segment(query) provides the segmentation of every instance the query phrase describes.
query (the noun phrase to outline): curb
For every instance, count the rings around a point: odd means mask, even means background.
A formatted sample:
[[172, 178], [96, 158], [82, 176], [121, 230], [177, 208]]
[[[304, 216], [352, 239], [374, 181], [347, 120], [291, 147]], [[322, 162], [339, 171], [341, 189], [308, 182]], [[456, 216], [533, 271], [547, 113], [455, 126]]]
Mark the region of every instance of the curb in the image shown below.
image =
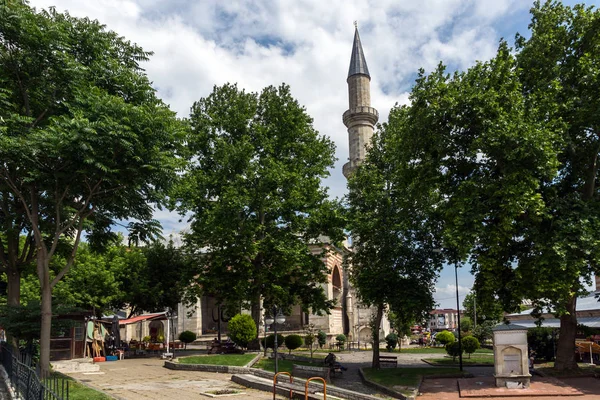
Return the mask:
[[[431, 366], [436, 367], [459, 367], [460, 365], [459, 363], [455, 364], [437, 364], [427, 361], [427, 359], [421, 359], [421, 361]], [[463, 367], [494, 367], [494, 365], [492, 364], [463, 364]]]
[[397, 399], [406, 400], [414, 400], [419, 392], [420, 387], [423, 380], [422, 376], [417, 387], [410, 396], [406, 396], [399, 392], [369, 380], [365, 376], [362, 368], [359, 368], [359, 374], [364, 384], [373, 388], [380, 392]]

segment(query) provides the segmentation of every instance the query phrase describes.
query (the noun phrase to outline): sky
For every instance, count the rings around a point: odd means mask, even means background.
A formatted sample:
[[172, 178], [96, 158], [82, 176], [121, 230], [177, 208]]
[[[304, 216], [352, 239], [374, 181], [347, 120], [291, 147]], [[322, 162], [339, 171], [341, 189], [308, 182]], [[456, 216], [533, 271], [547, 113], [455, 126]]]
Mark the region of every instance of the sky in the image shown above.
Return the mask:
[[[406, 104], [419, 67], [431, 72], [441, 60], [450, 71], [467, 69], [478, 60], [485, 61], [494, 55], [501, 37], [512, 43], [517, 31], [527, 37], [532, 0], [277, 0], [33, 0], [29, 3], [38, 9], [53, 6], [60, 12], [67, 10], [74, 16], [96, 19], [129, 40], [155, 53], [143, 66], [159, 95], [181, 117], [187, 117], [193, 102], [210, 94], [214, 86], [235, 81], [240, 88], [256, 92], [269, 85], [289, 84], [293, 94], [313, 118], [315, 129], [335, 141], [337, 161], [328, 179], [324, 181], [332, 197], [342, 197], [346, 192], [346, 182], [341, 167], [348, 159], [348, 136], [341, 116], [348, 107], [346, 82], [354, 32], [353, 22], [357, 21], [364, 51], [371, 77], [371, 105], [379, 110], [380, 122], [386, 122], [390, 108], [397, 104]], [[441, 308], [456, 308], [456, 298], [453, 267], [445, 267], [436, 286], [436, 300]], [[177, 215], [162, 211], [154, 216], [162, 222], [166, 237], [187, 227]], [[459, 269], [460, 304], [474, 281], [467, 266]], [[598, 7], [600, 0], [588, 0], [585, 4]], [[565, 0], [571, 6], [575, 1]]]

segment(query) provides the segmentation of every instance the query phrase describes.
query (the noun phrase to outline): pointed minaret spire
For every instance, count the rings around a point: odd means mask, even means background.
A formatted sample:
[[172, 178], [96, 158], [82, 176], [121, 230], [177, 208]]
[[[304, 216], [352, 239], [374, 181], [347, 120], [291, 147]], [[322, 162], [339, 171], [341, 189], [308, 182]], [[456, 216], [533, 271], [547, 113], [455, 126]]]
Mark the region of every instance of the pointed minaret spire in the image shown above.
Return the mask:
[[358, 74], [362, 74], [367, 76], [370, 78], [369, 72], [362, 47], [358, 30], [356, 21], [354, 22], [355, 28], [355, 32], [351, 57], [349, 70], [348, 77]]
[[343, 174], [347, 179], [354, 171], [364, 160], [374, 132], [374, 127], [378, 120], [378, 113], [376, 109], [371, 107], [370, 96], [370, 77], [359, 35], [357, 25], [355, 20], [355, 32], [349, 71], [347, 79], [349, 99], [349, 108], [343, 115], [343, 121], [348, 129], [349, 145], [349, 157], [348, 162], [343, 167]]

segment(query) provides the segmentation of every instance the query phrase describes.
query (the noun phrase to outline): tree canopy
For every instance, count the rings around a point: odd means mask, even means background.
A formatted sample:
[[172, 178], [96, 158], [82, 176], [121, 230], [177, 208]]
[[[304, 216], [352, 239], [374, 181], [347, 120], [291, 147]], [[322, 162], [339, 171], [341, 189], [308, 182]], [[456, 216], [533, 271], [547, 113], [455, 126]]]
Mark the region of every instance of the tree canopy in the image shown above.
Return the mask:
[[194, 104], [190, 118], [192, 129], [189, 144], [191, 163], [183, 178], [179, 194], [180, 210], [192, 212], [190, 232], [184, 237], [189, 252], [198, 256], [196, 288], [202, 293], [215, 296], [218, 302], [234, 310], [251, 302], [254, 306], [254, 318], [257, 323], [259, 298], [263, 298], [267, 306], [274, 304], [285, 308], [297, 303], [315, 312], [327, 310], [332, 306], [321, 289], [328, 272], [319, 251], [314, 252], [310, 245], [320, 245], [322, 235], [327, 235], [333, 244], [342, 239], [342, 219], [337, 202], [329, 200], [321, 181], [326, 176], [334, 160], [334, 146], [330, 140], [318, 134], [312, 126], [312, 119], [293, 97], [288, 86], [267, 87], [259, 94], [240, 90], [235, 84], [215, 87], [212, 93]]
[[[351, 267], [351, 279], [356, 287], [359, 298], [363, 304], [376, 307], [377, 311], [372, 325], [374, 342], [373, 347], [373, 368], [379, 368], [379, 331], [384, 309], [388, 306], [395, 316], [395, 322], [400, 326], [405, 326], [414, 321], [423, 320], [430, 310], [434, 308], [433, 294], [434, 284], [441, 266], [441, 255], [435, 251], [439, 242], [439, 233], [434, 219], [422, 218], [424, 212], [431, 212], [435, 193], [425, 190], [410, 190], [411, 171], [406, 161], [394, 156], [407, 144], [400, 128], [407, 117], [406, 108], [397, 108], [395, 114], [391, 114], [389, 123], [383, 124], [374, 138], [366, 160], [349, 180], [348, 209], [349, 227], [353, 236], [353, 251], [350, 257]], [[407, 207], [419, 203], [419, 207]]]
[[[71, 268], [84, 230], [96, 242], [110, 232], [111, 221], [133, 218], [144, 221], [152, 218], [152, 204], [162, 204], [165, 192], [175, 180], [179, 162], [175, 156], [184, 127], [156, 94], [140, 65], [151, 55], [98, 23], [50, 10], [36, 11], [21, 2], [5, 2], [0, 5], [0, 98], [0, 190], [4, 199], [17, 202], [37, 247], [37, 272], [41, 288], [42, 323], [41, 328], [41, 368], [45, 375], [49, 364], [49, 347], [52, 289]], [[63, 238], [69, 238], [70, 249], [63, 267], [51, 280], [49, 264]]]
[[531, 38], [517, 37], [516, 51], [511, 50], [506, 42], [501, 42], [496, 56], [488, 62], [480, 62], [468, 70], [449, 75], [442, 66], [428, 75], [421, 73], [411, 94], [411, 106], [392, 110], [390, 116], [405, 112], [409, 117], [392, 123], [408, 137], [398, 156], [408, 160], [413, 176], [403, 188], [409, 193], [415, 190], [432, 190], [438, 197], [433, 212], [424, 218], [442, 224], [442, 247], [447, 261], [469, 261], [475, 276], [475, 289], [479, 298], [498, 301], [504, 311], [516, 311], [522, 299], [530, 299], [538, 311], [547, 306], [562, 319], [556, 369], [577, 368], [572, 349], [576, 331], [575, 299], [585, 291], [582, 282], [591, 283], [592, 275], [599, 272], [597, 161], [600, 144], [598, 117], [599, 102], [598, 98], [600, 43], [598, 26], [600, 11], [582, 6], [568, 7], [557, 1], [537, 2], [532, 7]]

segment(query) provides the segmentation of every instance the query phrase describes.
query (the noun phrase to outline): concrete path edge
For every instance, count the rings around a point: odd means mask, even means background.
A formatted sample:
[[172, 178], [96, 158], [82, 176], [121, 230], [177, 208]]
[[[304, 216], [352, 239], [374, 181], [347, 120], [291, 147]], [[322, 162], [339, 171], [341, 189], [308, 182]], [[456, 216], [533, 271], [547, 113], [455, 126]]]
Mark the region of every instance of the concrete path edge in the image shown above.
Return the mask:
[[359, 374], [364, 384], [373, 388], [380, 392], [395, 398], [403, 400], [414, 400], [418, 393], [422, 381], [422, 377], [419, 383], [417, 388], [413, 391], [413, 395], [409, 396], [405, 396], [405, 395], [399, 392], [387, 387], [374, 382], [370, 380], [366, 377], [364, 373], [363, 368], [359, 368]]

